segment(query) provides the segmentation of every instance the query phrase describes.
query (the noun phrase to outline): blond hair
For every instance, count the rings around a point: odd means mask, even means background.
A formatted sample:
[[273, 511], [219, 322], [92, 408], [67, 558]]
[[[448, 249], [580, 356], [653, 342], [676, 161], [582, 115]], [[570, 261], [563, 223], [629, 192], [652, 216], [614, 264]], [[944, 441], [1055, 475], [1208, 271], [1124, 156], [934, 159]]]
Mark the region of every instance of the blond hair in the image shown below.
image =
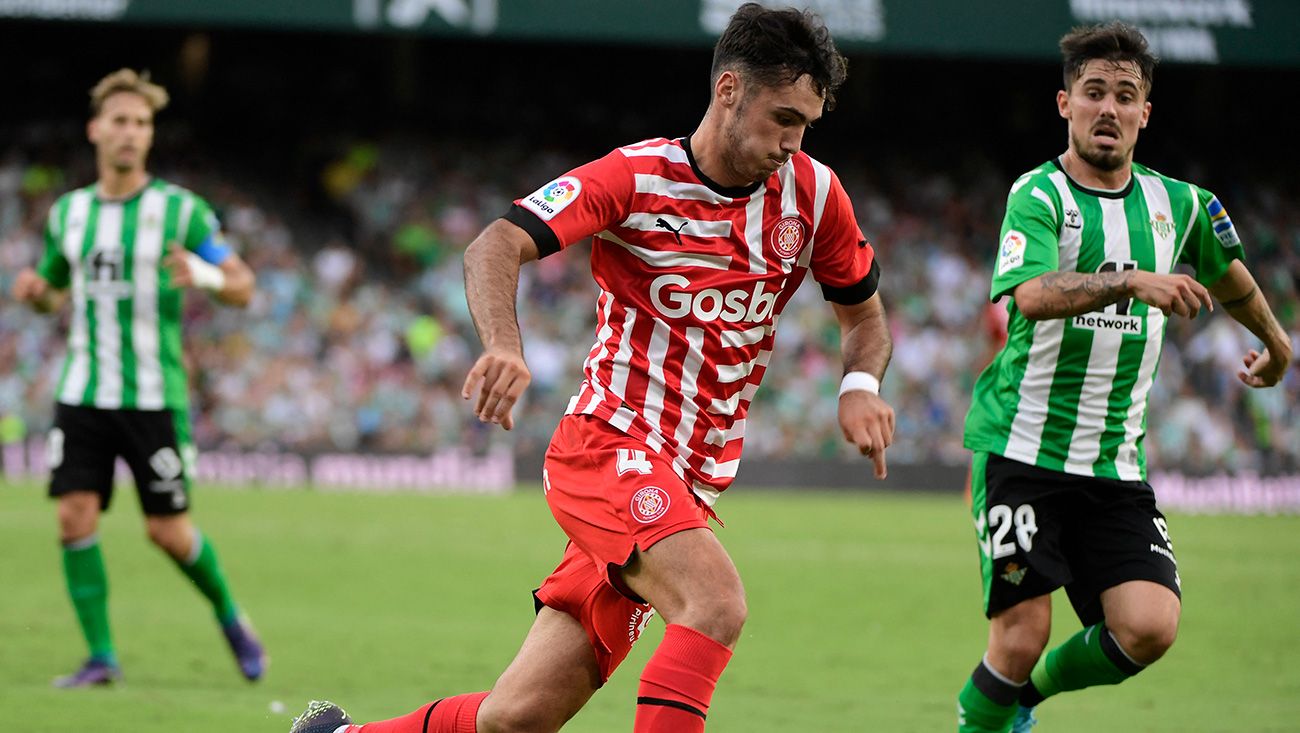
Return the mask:
[[163, 87], [150, 81], [149, 72], [137, 73], [134, 69], [124, 68], [109, 74], [100, 80], [90, 91], [92, 116], [98, 116], [106, 99], [116, 93], [129, 92], [141, 96], [155, 113], [166, 107], [169, 101], [169, 95]]

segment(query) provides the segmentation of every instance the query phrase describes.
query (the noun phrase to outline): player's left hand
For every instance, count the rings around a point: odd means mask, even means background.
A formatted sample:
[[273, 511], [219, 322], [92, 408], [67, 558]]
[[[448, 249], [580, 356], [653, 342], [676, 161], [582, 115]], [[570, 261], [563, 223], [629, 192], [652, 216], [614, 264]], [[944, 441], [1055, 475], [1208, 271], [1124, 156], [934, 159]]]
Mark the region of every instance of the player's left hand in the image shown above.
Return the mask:
[[177, 288], [191, 287], [193, 283], [193, 278], [186, 255], [186, 250], [174, 242], [167, 244], [167, 253], [163, 260], [163, 265], [170, 275], [171, 284]]
[[1242, 360], [1246, 369], [1237, 373], [1239, 378], [1244, 384], [1254, 388], [1263, 388], [1276, 385], [1284, 376], [1288, 365], [1287, 360], [1272, 358], [1268, 349], [1261, 352], [1251, 349]]
[[870, 458], [874, 464], [876, 478], [883, 479], [888, 475], [885, 454], [887, 448], [892, 444], [895, 426], [895, 415], [893, 410], [880, 396], [864, 390], [855, 390], [844, 393], [839, 400], [839, 421], [845, 439], [856, 446], [862, 454]]
[[468, 374], [462, 389], [462, 397], [467, 401], [477, 396], [475, 411], [481, 422], [499, 424], [506, 430], [511, 430], [514, 425], [512, 409], [531, 381], [531, 375], [521, 353], [508, 349], [488, 349], [478, 359]]

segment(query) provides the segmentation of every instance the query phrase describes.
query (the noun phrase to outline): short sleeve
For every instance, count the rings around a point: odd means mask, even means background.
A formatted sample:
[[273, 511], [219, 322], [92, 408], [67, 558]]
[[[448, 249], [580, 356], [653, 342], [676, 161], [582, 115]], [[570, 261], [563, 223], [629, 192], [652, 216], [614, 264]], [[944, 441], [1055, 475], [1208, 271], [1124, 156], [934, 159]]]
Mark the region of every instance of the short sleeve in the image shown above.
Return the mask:
[[810, 268], [814, 278], [821, 286], [826, 300], [844, 305], [854, 305], [864, 302], [874, 294], [878, 286], [880, 271], [873, 247], [862, 233], [854, 214], [850, 200], [838, 177], [832, 171], [826, 204], [814, 240]]
[[1187, 237], [1187, 241], [1179, 257], [1179, 261], [1192, 267], [1198, 282], [1208, 286], [1218, 281], [1225, 273], [1233, 260], [1244, 259], [1244, 249], [1232, 221], [1224, 207], [1212, 193], [1193, 186], [1196, 196], [1196, 214]]
[[578, 167], [544, 185], [532, 193], [517, 200], [504, 218], [524, 229], [533, 239], [542, 257], [551, 254], [606, 229], [626, 218], [634, 192], [635, 178], [626, 157], [616, 150], [601, 158]]
[[48, 214], [43, 234], [44, 250], [36, 269], [37, 273], [55, 289], [66, 289], [70, 284], [70, 266], [60, 247], [62, 236], [61, 218], [66, 207], [65, 199], [55, 203]]
[[184, 247], [188, 250], [195, 251], [202, 245], [210, 240], [217, 240], [221, 238], [220, 225], [215, 214], [209, 205], [202, 199], [196, 196], [194, 200], [194, 205], [183, 238]]
[[990, 292], [990, 301], [995, 302], [1014, 291], [1017, 286], [1043, 274], [1057, 270], [1059, 266], [1059, 235], [1056, 206], [1052, 197], [1029, 181], [1021, 179], [1012, 189], [1007, 201], [1007, 208], [1001, 229], [994, 274]]

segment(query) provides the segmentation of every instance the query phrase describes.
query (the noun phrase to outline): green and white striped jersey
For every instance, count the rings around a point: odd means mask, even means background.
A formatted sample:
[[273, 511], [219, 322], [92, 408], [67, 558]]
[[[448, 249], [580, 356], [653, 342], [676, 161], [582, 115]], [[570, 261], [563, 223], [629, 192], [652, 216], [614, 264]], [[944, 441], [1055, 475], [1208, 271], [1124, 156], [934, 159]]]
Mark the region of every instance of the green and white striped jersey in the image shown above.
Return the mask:
[[[1157, 369], [1166, 323], [1163, 312], [1137, 300], [1125, 300], [1086, 315], [1031, 322], [1010, 301], [1007, 344], [978, 379], [966, 421], [964, 443], [968, 449], [998, 454], [1021, 462], [1072, 474], [1127, 480], [1146, 480], [1145, 436], [1148, 397]], [[1210, 285], [1223, 276], [1231, 262], [1243, 256], [1240, 240], [1224, 208], [1210, 192], [1135, 164], [1129, 184], [1119, 192], [1089, 189], [1072, 180], [1055, 160], [1021, 176], [1010, 189], [991, 293], [993, 301], [1012, 293], [1017, 285], [1048, 272], [1097, 272], [1137, 269], [1169, 274], [1179, 262], [1192, 266], [1200, 283]]]
[[45, 251], [37, 271], [55, 288], [71, 290], [72, 307], [66, 353], [55, 396], [59, 403], [110, 409], [186, 409], [188, 402], [188, 384], [182, 361], [181, 321], [183, 293], [171, 283], [162, 261], [171, 242], [192, 251], [210, 237], [220, 236], [218, 221], [207, 203], [192, 192], [155, 178], [139, 192], [124, 201], [101, 198], [93, 185], [64, 194], [51, 208], [45, 230]]

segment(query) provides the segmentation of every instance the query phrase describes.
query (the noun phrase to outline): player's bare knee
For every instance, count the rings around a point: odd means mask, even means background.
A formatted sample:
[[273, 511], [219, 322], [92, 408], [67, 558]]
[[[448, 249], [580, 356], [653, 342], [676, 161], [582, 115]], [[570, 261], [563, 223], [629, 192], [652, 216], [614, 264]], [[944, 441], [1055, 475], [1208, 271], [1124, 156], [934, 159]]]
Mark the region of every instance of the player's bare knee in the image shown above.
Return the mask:
[[188, 527], [169, 518], [159, 518], [151, 517], [146, 520], [146, 532], [149, 539], [152, 543], [170, 555], [179, 558], [187, 556], [190, 550], [191, 534]]
[[78, 496], [67, 496], [60, 500], [57, 507], [57, 514], [61, 539], [64, 543], [75, 542], [87, 538], [96, 531], [99, 510], [97, 498], [90, 494], [89, 498]]
[[1177, 617], [1162, 617], [1153, 615], [1122, 620], [1110, 629], [1118, 645], [1133, 661], [1143, 665], [1150, 664], [1161, 658], [1173, 644], [1177, 635]]
[[1046, 647], [1049, 635], [1032, 626], [1017, 627], [997, 636], [990, 644], [988, 659], [991, 667], [1000, 674], [1015, 681], [1023, 681], [1038, 661]]
[[693, 629], [728, 647], [735, 647], [748, 616], [747, 604], [742, 591], [724, 596], [713, 597], [690, 605], [680, 621], [669, 620], [673, 623], [680, 623]]

